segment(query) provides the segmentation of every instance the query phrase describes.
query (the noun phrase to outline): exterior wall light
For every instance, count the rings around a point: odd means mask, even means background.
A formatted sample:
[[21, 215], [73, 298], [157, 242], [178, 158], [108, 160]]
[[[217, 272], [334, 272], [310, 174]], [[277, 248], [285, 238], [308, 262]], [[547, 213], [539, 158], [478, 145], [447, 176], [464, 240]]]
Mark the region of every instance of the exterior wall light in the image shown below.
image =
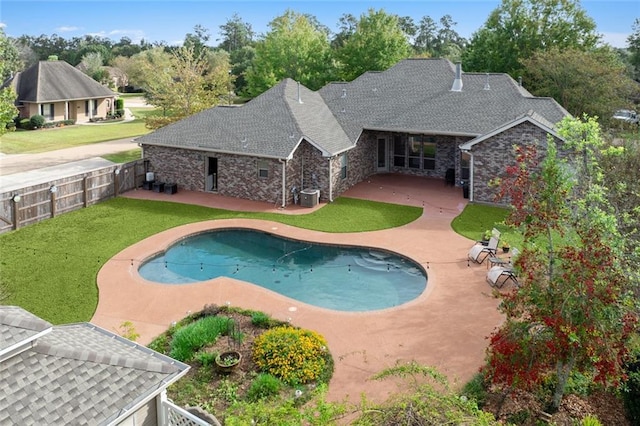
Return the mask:
[[57, 186], [55, 184], [53, 185], [49, 188], [50, 193], [52, 194], [56, 194], [58, 190]]
[[12, 200], [16, 203], [20, 202], [21, 198], [21, 195], [19, 194], [15, 194], [12, 198]]

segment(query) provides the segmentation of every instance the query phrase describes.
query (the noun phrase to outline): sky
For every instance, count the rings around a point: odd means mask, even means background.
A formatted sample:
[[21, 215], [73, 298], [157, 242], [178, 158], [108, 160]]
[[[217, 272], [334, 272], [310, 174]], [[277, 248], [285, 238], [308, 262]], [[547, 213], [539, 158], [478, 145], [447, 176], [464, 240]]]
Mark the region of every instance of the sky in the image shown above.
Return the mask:
[[[383, 9], [388, 13], [412, 17], [416, 23], [424, 16], [429, 16], [436, 21], [448, 13], [457, 24], [454, 28], [462, 37], [468, 38], [484, 24], [491, 11], [500, 6], [501, 0], [397, 0], [345, 0], [341, 1], [325, 0], [270, 1], [228, 0], [133, 0], [126, 1], [88, 0], [55, 1], [51, 0], [0, 0], [0, 25], [9, 37], [49, 35], [55, 34], [68, 39], [88, 34], [111, 38], [115, 42], [126, 36], [136, 43], [143, 39], [150, 43], [163, 41], [170, 45], [180, 45], [187, 33], [194, 33], [194, 26], [199, 25], [209, 30], [211, 38], [208, 44], [214, 46], [220, 41], [219, 27], [237, 13], [243, 21], [249, 23], [258, 36], [268, 31], [268, 23], [288, 9], [316, 16], [320, 22], [334, 32], [338, 30], [339, 18], [346, 12], [358, 17], [370, 9]], [[598, 33], [603, 34], [603, 41], [615, 47], [625, 47], [635, 19], [640, 18], [640, 0], [582, 0], [581, 5], [596, 23]]]

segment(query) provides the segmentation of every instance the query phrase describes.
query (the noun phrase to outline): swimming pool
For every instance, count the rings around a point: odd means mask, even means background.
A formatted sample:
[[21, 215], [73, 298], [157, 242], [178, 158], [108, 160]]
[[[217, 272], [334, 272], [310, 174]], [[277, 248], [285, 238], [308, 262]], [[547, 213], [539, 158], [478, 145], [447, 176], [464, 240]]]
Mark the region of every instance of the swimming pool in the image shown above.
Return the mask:
[[426, 289], [427, 277], [423, 268], [411, 260], [397, 254], [382, 250], [351, 246], [339, 246], [293, 240], [258, 231], [246, 229], [222, 229], [192, 235], [175, 243], [164, 252], [144, 262], [138, 270], [140, 275], [147, 280], [167, 284], [179, 284], [199, 282], [223, 276], [234, 278], [255, 284], [302, 302], [321, 307], [342, 311], [372, 311], [400, 305], [418, 297]]

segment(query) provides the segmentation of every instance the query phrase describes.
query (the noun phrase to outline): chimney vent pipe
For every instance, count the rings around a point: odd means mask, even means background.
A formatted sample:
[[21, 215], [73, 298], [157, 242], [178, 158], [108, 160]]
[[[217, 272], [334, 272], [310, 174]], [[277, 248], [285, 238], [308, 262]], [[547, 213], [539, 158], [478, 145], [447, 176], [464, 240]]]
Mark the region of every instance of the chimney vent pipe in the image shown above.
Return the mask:
[[463, 86], [462, 77], [462, 70], [461, 63], [459, 62], [457, 63], [456, 64], [456, 75], [452, 86], [451, 91], [455, 91], [459, 92], [462, 91]]

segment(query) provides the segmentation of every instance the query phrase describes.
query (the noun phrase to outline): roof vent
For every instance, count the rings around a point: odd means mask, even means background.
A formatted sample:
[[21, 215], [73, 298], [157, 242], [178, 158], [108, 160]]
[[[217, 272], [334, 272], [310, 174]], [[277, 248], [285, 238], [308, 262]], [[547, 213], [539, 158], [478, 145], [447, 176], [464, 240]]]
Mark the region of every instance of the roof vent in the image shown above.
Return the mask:
[[298, 102], [299, 104], [303, 104], [303, 102], [301, 98], [301, 95], [300, 82], [297, 82], [297, 86]]
[[490, 90], [489, 77], [489, 73], [486, 73], [486, 79], [484, 87], [484, 90]]
[[341, 98], [345, 98], [347, 97], [346, 88], [343, 88], [342, 90], [342, 94]]
[[456, 74], [455, 79], [452, 86], [451, 91], [455, 91], [459, 92], [462, 91], [463, 85], [462, 78], [461, 76], [462, 72], [461, 63], [457, 62], [459, 63], [456, 63]]

